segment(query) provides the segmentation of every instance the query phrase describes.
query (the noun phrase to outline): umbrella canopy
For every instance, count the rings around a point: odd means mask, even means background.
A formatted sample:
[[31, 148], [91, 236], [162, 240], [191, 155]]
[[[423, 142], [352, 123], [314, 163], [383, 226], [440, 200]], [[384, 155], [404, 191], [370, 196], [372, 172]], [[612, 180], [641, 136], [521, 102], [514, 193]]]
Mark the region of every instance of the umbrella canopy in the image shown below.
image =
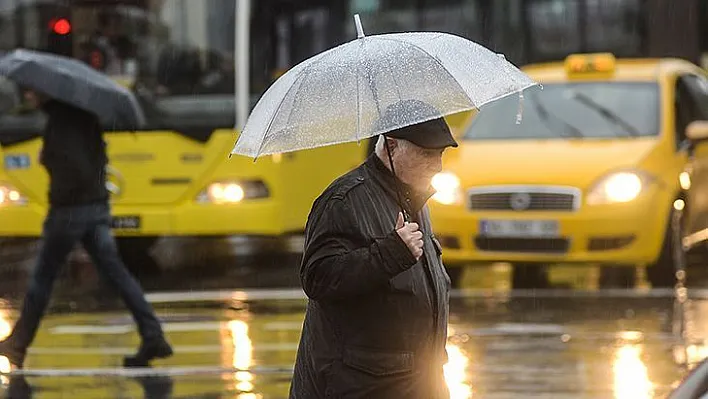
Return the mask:
[[129, 90], [113, 81], [106, 75], [77, 60], [62, 56], [25, 49], [16, 49], [2, 57], [0, 61], [0, 73], [21, 86], [35, 90], [56, 100], [61, 101], [95, 114], [106, 128], [136, 130], [145, 125], [145, 117], [137, 100]]
[[[433, 32], [402, 33], [365, 36], [356, 14], [358, 38], [352, 41], [319, 54], [295, 66], [277, 80], [264, 94], [254, 108], [232, 152], [252, 157], [356, 141], [446, 115], [478, 108], [501, 97], [520, 92], [536, 83], [503, 57], [474, 42], [455, 35]], [[417, 100], [433, 107], [439, 113], [419, 112], [415, 109], [401, 108], [401, 113], [383, 123], [380, 119], [389, 106], [408, 100]]]

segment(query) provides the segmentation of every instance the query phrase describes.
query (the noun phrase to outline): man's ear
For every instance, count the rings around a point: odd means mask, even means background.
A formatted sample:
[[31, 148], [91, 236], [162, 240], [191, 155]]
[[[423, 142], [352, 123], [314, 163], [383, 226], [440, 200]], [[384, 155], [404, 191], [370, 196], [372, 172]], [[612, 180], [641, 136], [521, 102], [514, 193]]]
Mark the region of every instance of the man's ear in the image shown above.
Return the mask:
[[398, 147], [398, 141], [394, 139], [388, 138], [386, 138], [386, 143], [388, 146], [392, 154], [393, 154]]

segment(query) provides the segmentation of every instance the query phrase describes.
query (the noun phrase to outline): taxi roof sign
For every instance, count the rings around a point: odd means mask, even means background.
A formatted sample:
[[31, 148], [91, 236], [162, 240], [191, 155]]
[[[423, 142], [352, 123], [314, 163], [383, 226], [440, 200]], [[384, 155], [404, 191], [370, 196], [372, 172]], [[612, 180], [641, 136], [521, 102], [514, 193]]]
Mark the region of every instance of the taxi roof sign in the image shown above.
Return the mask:
[[593, 54], [572, 54], [565, 58], [565, 67], [567, 75], [590, 74], [601, 74], [614, 73], [616, 62], [615, 56], [611, 53], [595, 53]]

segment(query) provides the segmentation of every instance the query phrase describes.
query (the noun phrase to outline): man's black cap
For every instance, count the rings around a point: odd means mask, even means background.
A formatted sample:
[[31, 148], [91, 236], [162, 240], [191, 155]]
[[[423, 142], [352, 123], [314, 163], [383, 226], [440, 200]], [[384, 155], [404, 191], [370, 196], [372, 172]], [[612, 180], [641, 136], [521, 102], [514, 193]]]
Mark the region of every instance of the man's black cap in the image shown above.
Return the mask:
[[408, 123], [411, 119], [419, 120], [422, 118], [433, 118], [424, 122], [418, 123], [387, 131], [384, 135], [391, 138], [395, 138], [407, 140], [420, 147], [430, 149], [439, 149], [458, 146], [446, 122], [437, 109], [430, 105], [418, 100], [403, 100], [389, 106], [378, 122], [378, 127], [387, 130], [392, 126], [397, 126]]

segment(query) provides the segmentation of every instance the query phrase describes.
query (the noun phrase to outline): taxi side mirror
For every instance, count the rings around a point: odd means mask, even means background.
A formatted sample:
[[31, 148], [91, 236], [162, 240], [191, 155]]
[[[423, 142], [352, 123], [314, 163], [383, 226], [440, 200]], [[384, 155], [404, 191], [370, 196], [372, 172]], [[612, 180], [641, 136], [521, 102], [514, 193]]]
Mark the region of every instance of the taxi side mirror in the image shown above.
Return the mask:
[[708, 139], [708, 120], [700, 120], [692, 122], [687, 126], [686, 131], [686, 136], [689, 140], [694, 141], [702, 141]]

